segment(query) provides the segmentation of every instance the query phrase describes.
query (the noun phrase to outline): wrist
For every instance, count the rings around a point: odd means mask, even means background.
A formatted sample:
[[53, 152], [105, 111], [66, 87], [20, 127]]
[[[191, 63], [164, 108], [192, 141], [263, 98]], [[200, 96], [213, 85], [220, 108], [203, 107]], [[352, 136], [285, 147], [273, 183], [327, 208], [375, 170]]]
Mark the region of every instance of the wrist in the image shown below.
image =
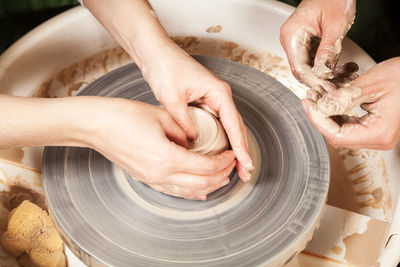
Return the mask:
[[119, 98], [95, 97], [89, 97], [89, 99], [85, 100], [90, 107], [87, 111], [76, 124], [78, 131], [82, 137], [78, 139], [86, 146], [96, 150], [101, 153], [109, 148], [115, 140], [115, 136], [113, 133], [117, 129], [122, 129], [126, 123], [125, 116], [133, 116], [138, 113], [138, 102], [130, 100]]
[[152, 69], [158, 65], [165, 59], [167, 59], [166, 55], [177, 48], [175, 43], [171, 40], [165, 31], [160, 24], [160, 28], [155, 26], [156, 29], [148, 30], [142, 29], [140, 30], [144, 32], [140, 36], [140, 38], [136, 38], [132, 37], [128, 39], [129, 43], [127, 50], [128, 53], [141, 70], [146, 79], [146, 74]]
[[110, 108], [109, 107], [113, 100], [112, 98], [108, 98], [96, 96], [81, 96], [75, 97], [65, 98], [65, 105], [71, 112], [69, 118], [64, 118], [64, 120], [69, 121], [64, 129], [68, 132], [64, 137], [65, 140], [70, 143], [75, 144], [75, 146], [87, 147], [95, 149], [99, 139], [104, 135], [104, 129], [107, 129]]
[[32, 98], [0, 95], [0, 121], [2, 121], [0, 128], [0, 147], [50, 146], [88, 146], [88, 140], [87, 136], [90, 136], [91, 130], [90, 112], [87, 112], [89, 106], [86, 99], [82, 99], [78, 97], [52, 99]]
[[52, 146], [56, 145], [84, 147], [92, 147], [92, 138], [96, 133], [96, 126], [93, 118], [97, 112], [98, 108], [97, 107], [100, 103], [101, 97], [83, 96], [77, 97], [70, 97], [55, 99], [42, 99], [44, 108], [48, 116], [42, 125], [44, 130], [47, 134], [46, 140], [42, 141], [38, 140], [43, 145]]

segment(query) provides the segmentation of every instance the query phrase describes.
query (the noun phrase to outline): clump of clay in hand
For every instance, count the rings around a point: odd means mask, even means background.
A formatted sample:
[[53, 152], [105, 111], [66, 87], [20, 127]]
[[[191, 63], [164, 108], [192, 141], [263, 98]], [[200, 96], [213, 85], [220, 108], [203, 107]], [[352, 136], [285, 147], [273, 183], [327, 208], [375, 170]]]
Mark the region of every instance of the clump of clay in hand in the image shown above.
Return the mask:
[[[351, 82], [357, 78], [358, 64], [351, 62], [336, 66], [331, 60], [328, 55], [322, 55], [317, 61], [315, 58], [317, 50], [320, 44], [320, 38], [316, 36], [315, 30], [308, 26], [304, 26], [295, 33], [292, 44], [297, 52], [294, 59], [295, 65], [295, 69], [299, 74], [301, 81], [311, 88], [307, 93], [307, 98], [316, 104], [314, 108], [310, 108], [310, 112], [314, 122], [332, 134], [338, 133], [342, 124], [358, 121], [359, 118], [352, 116], [352, 109], [361, 103], [357, 102], [361, 94], [361, 89], [352, 85]], [[342, 49], [341, 44], [343, 38], [339, 38], [331, 51], [335, 56], [334, 60], [336, 61]]]

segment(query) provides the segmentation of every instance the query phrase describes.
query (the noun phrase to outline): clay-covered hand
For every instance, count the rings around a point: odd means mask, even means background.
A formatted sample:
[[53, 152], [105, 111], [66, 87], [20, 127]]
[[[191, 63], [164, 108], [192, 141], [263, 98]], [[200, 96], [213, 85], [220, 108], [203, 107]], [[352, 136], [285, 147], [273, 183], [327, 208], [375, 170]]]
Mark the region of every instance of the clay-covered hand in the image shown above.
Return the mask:
[[229, 176], [236, 163], [235, 156], [231, 150], [215, 156], [206, 156], [186, 150], [186, 136], [184, 132], [175, 122], [167, 111], [163, 108], [139, 102], [122, 99], [108, 99], [102, 102], [101, 112], [96, 117], [97, 132], [91, 146], [128, 172], [133, 177], [166, 194], [187, 198], [205, 199], [206, 195], [229, 183]]
[[[400, 137], [400, 77], [399, 73], [400, 67], [400, 57], [390, 59], [379, 64], [369, 70], [357, 78], [350, 85], [338, 89], [325, 95], [315, 103], [308, 99], [303, 101], [304, 107], [310, 120], [317, 129], [324, 135], [328, 142], [336, 146], [352, 148], [389, 149], [394, 148]], [[361, 108], [369, 113], [360, 118], [350, 117], [342, 114], [350, 114], [352, 109], [357, 105], [361, 105]], [[339, 125], [330, 118], [340, 119], [343, 124]]]
[[282, 26], [280, 37], [281, 43], [287, 55], [292, 72], [297, 79], [311, 88], [311, 93], [316, 95], [310, 95], [314, 100], [320, 95], [335, 88], [325, 79], [332, 79], [334, 75], [333, 71], [337, 62], [338, 57], [341, 51], [343, 39], [353, 23], [355, 15], [355, 0], [303, 0], [295, 11]]
[[248, 152], [247, 133], [242, 119], [233, 102], [230, 86], [225, 82], [218, 78], [181, 49], [174, 42], [169, 42], [164, 48], [159, 50], [157, 58], [151, 63], [147, 65], [145, 76], [155, 95], [162, 105], [167, 109], [174, 119], [190, 139], [195, 139], [197, 135], [195, 126], [190, 116], [188, 109], [188, 103], [199, 100], [206, 105], [217, 114], [218, 114], [230, 141], [233, 150], [238, 161], [237, 166], [238, 173], [241, 178], [246, 181], [250, 179], [250, 172], [253, 168], [251, 159]]

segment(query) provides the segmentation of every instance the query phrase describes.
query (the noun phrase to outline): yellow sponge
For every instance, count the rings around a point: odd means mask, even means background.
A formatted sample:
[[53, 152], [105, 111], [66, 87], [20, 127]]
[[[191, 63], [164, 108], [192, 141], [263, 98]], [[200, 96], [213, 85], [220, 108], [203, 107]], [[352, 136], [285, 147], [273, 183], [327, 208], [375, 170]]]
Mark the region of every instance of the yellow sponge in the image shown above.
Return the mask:
[[39, 266], [54, 267], [65, 267], [67, 263], [66, 262], [66, 258], [63, 252], [61, 251], [52, 251], [35, 248], [31, 250], [30, 255], [32, 262]]
[[25, 253], [29, 254], [33, 263], [41, 267], [66, 266], [66, 260], [63, 251], [63, 243], [59, 235], [56, 231], [47, 212], [42, 209], [38, 206], [26, 200], [25, 200], [16, 208], [11, 211], [8, 218], [8, 223], [7, 230], [3, 235], [1, 239], [1, 243], [4, 249], [12, 255], [17, 257], [22, 255]]

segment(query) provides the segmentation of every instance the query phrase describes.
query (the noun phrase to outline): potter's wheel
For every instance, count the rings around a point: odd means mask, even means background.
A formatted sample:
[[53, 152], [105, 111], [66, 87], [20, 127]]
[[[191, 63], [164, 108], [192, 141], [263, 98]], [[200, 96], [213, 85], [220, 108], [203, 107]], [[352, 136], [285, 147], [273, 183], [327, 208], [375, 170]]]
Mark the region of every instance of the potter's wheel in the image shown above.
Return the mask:
[[[328, 154], [324, 140], [309, 123], [302, 109], [299, 99], [289, 90], [272, 78], [250, 67], [225, 60], [209, 57], [196, 57], [197, 60], [231, 85], [236, 105], [250, 131], [254, 134], [261, 160], [259, 175], [248, 185], [239, 181], [236, 171], [231, 174], [231, 183], [208, 196], [207, 201], [184, 200], [164, 195], [131, 178], [95, 151], [81, 148], [49, 147], [45, 149], [43, 169], [43, 180], [48, 203], [61, 233], [68, 246], [87, 264], [101, 264], [117, 266], [206, 265], [282, 265], [303, 248], [315, 229], [325, 203], [329, 181], [329, 163]], [[136, 65], [130, 64], [114, 71], [97, 80], [82, 91], [80, 95], [98, 95], [133, 99], [154, 104], [158, 104]]]

